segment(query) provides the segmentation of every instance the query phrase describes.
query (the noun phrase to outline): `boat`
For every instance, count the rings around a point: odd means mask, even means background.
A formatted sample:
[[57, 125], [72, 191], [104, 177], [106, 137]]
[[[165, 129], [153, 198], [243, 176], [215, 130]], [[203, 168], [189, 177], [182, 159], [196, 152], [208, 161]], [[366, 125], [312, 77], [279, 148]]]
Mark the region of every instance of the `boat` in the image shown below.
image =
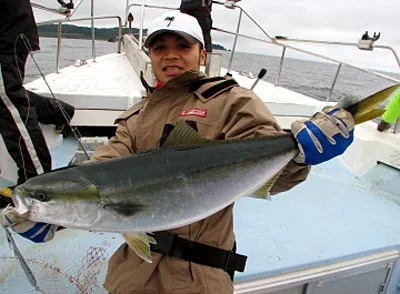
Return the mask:
[[[377, 133], [375, 120], [356, 126], [355, 141], [343, 155], [328, 162], [314, 166], [308, 179], [292, 190], [273, 197], [271, 201], [243, 197], [235, 205], [235, 229], [239, 252], [248, 256], [246, 270], [235, 275], [235, 293], [269, 293], [284, 294], [307, 293], [400, 293], [400, 225], [400, 138], [398, 123], [389, 131]], [[127, 1], [122, 16], [95, 16], [73, 18], [83, 0], [79, 0], [73, 11], [53, 21], [60, 26], [85, 19], [93, 23], [92, 59], [77, 61], [64, 69], [59, 66], [62, 55], [62, 37], [58, 34], [57, 61], [56, 71], [45, 76], [48, 86], [42, 78], [25, 84], [26, 88], [37, 93], [51, 97], [53, 92], [57, 98], [74, 105], [77, 111], [70, 125], [86, 135], [78, 139], [71, 135], [65, 138], [54, 133], [52, 126], [41, 126], [51, 151], [54, 169], [85, 159], [82, 147], [90, 153], [107, 139], [109, 129], [114, 127], [114, 120], [124, 111], [141, 100], [146, 94], [141, 78], [151, 84], [155, 83], [149, 58], [142, 45], [145, 38], [143, 20], [139, 20], [139, 35], [122, 34], [123, 28], [128, 26], [128, 12], [135, 8], [143, 18], [148, 9], [178, 9], [172, 7]], [[400, 68], [400, 57], [391, 46], [376, 45], [374, 41], [359, 40], [353, 43], [295, 39], [282, 36], [272, 36], [238, 3], [214, 1], [214, 5], [220, 5], [225, 13], [237, 12], [239, 16], [236, 32], [219, 27], [214, 30], [234, 37], [228, 67], [222, 67], [220, 53], [209, 54], [202, 70], [210, 76], [230, 74], [241, 86], [252, 89], [264, 102], [284, 129], [289, 129], [292, 121], [309, 117], [327, 105], [337, 103], [330, 99], [343, 66], [385, 80], [389, 85], [400, 84], [399, 76], [368, 69], [316, 53], [293, 44], [312, 43], [357, 48], [361, 51], [371, 51], [377, 48], [388, 50], [396, 65]], [[5, 234], [0, 233], [0, 293], [107, 293], [102, 286], [109, 257], [123, 241], [121, 235], [109, 233], [98, 233], [75, 230], [62, 230], [50, 243], [34, 244], [11, 232], [11, 235], [36, 280], [29, 280], [18, 258], [10, 248]], [[280, 80], [287, 51], [294, 51], [316, 57], [337, 66], [326, 101], [297, 92], [282, 85]], [[281, 53], [274, 83], [261, 79], [265, 70], [256, 75], [232, 69], [232, 61], [237, 57], [236, 46], [239, 37], [258, 41], [279, 49]], [[114, 19], [119, 27], [115, 52], [96, 57], [93, 22], [100, 19]], [[16, 182], [16, 168], [0, 139], [0, 186], [10, 185]], [[242, 16], [248, 18], [264, 34], [264, 38], [242, 35], [239, 30]], [[57, 14], [57, 9], [35, 6]]]

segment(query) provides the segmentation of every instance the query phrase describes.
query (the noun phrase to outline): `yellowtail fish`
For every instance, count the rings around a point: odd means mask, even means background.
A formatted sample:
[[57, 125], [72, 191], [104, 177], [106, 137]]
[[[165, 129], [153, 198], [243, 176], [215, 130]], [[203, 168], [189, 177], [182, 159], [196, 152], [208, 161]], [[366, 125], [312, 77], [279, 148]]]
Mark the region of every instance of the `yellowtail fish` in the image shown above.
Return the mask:
[[[59, 225], [65, 227], [92, 231], [115, 232], [123, 233], [129, 245], [145, 260], [151, 261], [149, 244], [156, 241], [146, 232], [164, 231], [187, 225], [205, 218], [226, 207], [242, 196], [267, 197], [270, 188], [276, 176], [298, 153], [298, 144], [290, 133], [258, 138], [252, 138], [239, 140], [211, 141], [202, 137], [182, 120], [174, 128], [161, 148], [152, 151], [131, 156], [58, 169], [30, 179], [16, 188], [12, 196], [16, 212], [20, 214], [29, 213], [29, 220]], [[343, 106], [354, 115], [357, 123], [368, 120], [381, 114], [374, 106], [387, 98], [397, 86], [395, 85], [372, 95], [365, 99], [350, 106]]]

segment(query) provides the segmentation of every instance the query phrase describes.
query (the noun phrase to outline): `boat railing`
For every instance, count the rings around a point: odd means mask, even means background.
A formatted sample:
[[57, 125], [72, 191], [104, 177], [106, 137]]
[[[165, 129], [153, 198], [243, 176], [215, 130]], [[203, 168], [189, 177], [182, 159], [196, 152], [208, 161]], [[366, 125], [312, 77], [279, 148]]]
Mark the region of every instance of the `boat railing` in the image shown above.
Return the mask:
[[[307, 55], [323, 59], [323, 60], [336, 63], [338, 66], [330, 88], [329, 94], [325, 101], [330, 100], [343, 65], [378, 77], [383, 78], [396, 83], [400, 83], [399, 79], [368, 69], [357, 66], [320, 54], [300, 48], [281, 43], [283, 41], [288, 41], [305, 43], [318, 44], [355, 47], [362, 50], [367, 50], [371, 51], [376, 48], [391, 51], [398, 66], [400, 69], [400, 57], [392, 47], [385, 45], [375, 45], [374, 42], [369, 40], [365, 48], [362, 42], [357, 43], [309, 40], [296, 39], [279, 36], [272, 37], [251, 15], [233, 1], [227, 1], [223, 2], [213, 1], [213, 4], [223, 5], [228, 8], [233, 9], [238, 8], [240, 12], [239, 13], [236, 32], [232, 32], [222, 29], [214, 28], [214, 30], [235, 36], [227, 71], [230, 72], [238, 38], [241, 37], [275, 45], [282, 47], [282, 52], [275, 82], [276, 87], [280, 85], [280, 77], [281, 77], [286, 50], [289, 49], [303, 53]], [[268, 39], [267, 40], [244, 35], [239, 33], [243, 14], [245, 14], [262, 32]], [[396, 122], [393, 128], [393, 133], [397, 133], [400, 126], [400, 117]]]
[[92, 22], [91, 27], [92, 31], [91, 35], [91, 39], [92, 45], [91, 44], [92, 54], [92, 59], [95, 63], [96, 59], [95, 34], [94, 20], [115, 19], [113, 18], [117, 19], [118, 23], [117, 49], [117, 53], [121, 53], [122, 31], [122, 22], [121, 17], [117, 16], [103, 16], [99, 17], [91, 17], [75, 19], [64, 20], [58, 22], [57, 47], [57, 51], [56, 72], [58, 73], [59, 72], [60, 60], [61, 44], [62, 34], [62, 24], [65, 23], [82, 21], [89, 20]]
[[64, 19], [68, 19], [72, 17], [78, 9], [82, 3], [83, 1], [84, 0], [79, 0], [74, 3], [74, 9], [71, 10], [67, 13], [66, 11], [62, 11], [62, 10], [49, 7], [37, 3], [31, 2], [31, 6], [34, 8], [49, 12], [62, 16], [63, 16]]
[[[279, 87], [284, 62], [287, 49], [303, 53], [310, 56], [322, 59], [329, 62], [332, 62], [338, 65], [335, 75], [331, 84], [329, 94], [326, 98], [326, 102], [330, 100], [343, 65], [390, 81], [398, 83], [400, 80], [382, 73], [369, 69], [364, 68], [310, 51], [283, 43], [284, 41], [303, 42], [317, 44], [344, 46], [352, 46], [363, 50], [358, 43], [337, 42], [325, 41], [319, 41], [295, 39], [291, 39], [283, 37], [273, 37], [247, 12], [239, 5], [232, 1], [226, 1], [222, 2], [218, 1], [213, 1], [213, 4], [222, 5], [229, 9], [239, 9], [239, 14], [235, 33], [233, 32], [214, 27], [213, 30], [235, 36], [228, 66], [228, 72], [230, 71], [236, 50], [237, 41], [239, 37], [257, 41], [281, 47], [282, 49], [279, 66], [275, 80], [275, 85]], [[154, 8], [166, 10], [176, 10], [179, 8], [158, 5], [146, 4], [144, 0], [138, 1], [142, 3], [131, 3], [127, 0], [127, 14], [131, 7], [141, 7], [141, 12], [139, 41], [139, 48], [142, 49], [143, 29], [144, 29], [143, 22], [146, 8]], [[246, 35], [240, 33], [240, 30], [243, 13], [255, 25], [256, 25], [267, 38], [259, 38]], [[372, 43], [366, 50], [372, 51], [375, 48], [377, 48], [390, 51], [393, 55], [399, 67], [400, 67], [400, 57], [392, 47], [384, 45], [375, 45]]]
[[[295, 51], [330, 62], [332, 62], [338, 65], [337, 69], [332, 81], [328, 97], [326, 97], [326, 101], [330, 100], [343, 65], [374, 76], [398, 83], [400, 80], [382, 73], [369, 69], [364, 68], [307, 50], [286, 44], [283, 42], [295, 42], [342, 46], [350, 46], [371, 51], [376, 48], [384, 50], [389, 50], [393, 55], [400, 68], [400, 57], [392, 47], [384, 45], [376, 45], [372, 41], [367, 48], [362, 48], [359, 43], [339, 42], [297, 39], [278, 36], [272, 36], [246, 11], [239, 5], [233, 1], [226, 1], [222, 2], [213, 0], [213, 4], [222, 5], [229, 9], [239, 9], [239, 15], [235, 32], [213, 27], [213, 30], [235, 36], [229, 60], [228, 68], [228, 74], [231, 69], [233, 59], [236, 52], [236, 46], [239, 37], [246, 39], [258, 41], [268, 44], [281, 47], [282, 51], [274, 85], [279, 86], [287, 49]], [[92, 60], [96, 61], [95, 40], [95, 31], [94, 20], [102, 20], [115, 18], [118, 22], [118, 31], [117, 52], [121, 53], [122, 33], [122, 28], [127, 26], [129, 11], [131, 7], [141, 7], [139, 31], [139, 50], [143, 50], [144, 24], [145, 8], [152, 8], [166, 10], [177, 10], [180, 8], [159, 5], [145, 4], [145, 0], [137, 1], [141, 3], [130, 3], [130, 0], [126, 0], [126, 7], [124, 25], [120, 16], [94, 16], [94, 0], [91, 0], [91, 16], [85, 18], [71, 19], [72, 14], [64, 19], [55, 20], [39, 23], [39, 25], [51, 23], [58, 23], [57, 46], [56, 73], [59, 72], [61, 51], [62, 25], [66, 23], [90, 20], [92, 33], [91, 37], [92, 45]], [[266, 38], [260, 38], [242, 34], [240, 32], [243, 14], [264, 34]], [[83, 0], [80, 0], [77, 6], [79, 6]], [[43, 7], [36, 6], [36, 8], [43, 9]], [[396, 132], [396, 128], [399, 123], [397, 123], [394, 132]]]
[[[65, 17], [65, 19], [47, 20], [49, 21], [39, 22], [38, 25], [52, 24], [56, 23], [58, 24], [57, 41], [56, 69], [56, 73], [59, 73], [60, 67], [61, 51], [62, 29], [62, 25], [65, 23], [77, 22], [86, 21], [90, 20], [91, 24], [91, 43], [92, 59], [95, 63], [96, 59], [95, 33], [95, 27], [94, 22], [95, 20], [116, 19], [118, 23], [117, 49], [117, 53], [121, 53], [122, 34], [122, 30], [123, 24], [120, 16], [113, 15], [111, 16], [94, 16], [94, 0], [91, 0], [91, 16], [83, 18], [77, 18], [71, 19], [71, 17], [77, 10], [83, 0], [77, 1], [77, 3], [73, 12]], [[40, 5], [32, 3], [32, 6], [39, 9], [52, 12], [57, 14], [57, 10], [53, 9]]]
[[[357, 66], [329, 57], [300, 48], [281, 43], [284, 41], [289, 41], [306, 43], [356, 47], [362, 50], [362, 49], [371, 51], [375, 48], [377, 48], [390, 51], [393, 55], [400, 69], [400, 57], [392, 47], [384, 45], [374, 45], [372, 41], [367, 48], [362, 48], [359, 43], [338, 42], [326, 41], [303, 40], [299, 39], [291, 39], [284, 37], [278, 37], [280, 36], [273, 37], [247, 12], [239, 5], [231, 1], [227, 1], [223, 2], [213, 1], [214, 4], [223, 5], [228, 8], [234, 9], [237, 8], [240, 10], [236, 32], [232, 32], [216, 28], [217, 31], [223, 32], [229, 34], [234, 35], [235, 37], [228, 67], [228, 71], [230, 70], [232, 63], [233, 57], [235, 53], [236, 45], [238, 37], [241, 37], [275, 45], [282, 47], [281, 57], [276, 79], [275, 81], [275, 85], [279, 86], [286, 50], [289, 49], [303, 53], [307, 55], [323, 59], [323, 60], [336, 63], [338, 66], [336, 73], [333, 79], [328, 97], [326, 98], [327, 102], [331, 98], [334, 88], [343, 65], [353, 68], [357, 70], [371, 74], [378, 77], [386, 79], [393, 82], [399, 82], [399, 79], [394, 78], [384, 74]], [[250, 36], [241, 34], [239, 33], [243, 14], [245, 14], [252, 23], [255, 24], [268, 39], [255, 38]]]
[[[368, 43], [366, 47], [361, 46], [360, 43], [337, 42], [327, 41], [319, 41], [295, 39], [291, 39], [277, 36], [273, 37], [247, 12], [241, 7], [233, 1], [227, 1], [221, 2], [217, 1], [213, 1], [213, 4], [222, 5], [229, 9], [239, 9], [239, 13], [238, 20], [235, 32], [225, 30], [213, 27], [213, 29], [220, 32], [235, 36], [229, 60], [228, 69], [228, 73], [229, 73], [236, 50], [237, 41], [239, 37], [241, 37], [281, 47], [282, 51], [275, 81], [275, 85], [279, 87], [284, 62], [287, 49], [297, 51], [313, 57], [320, 58], [326, 61], [336, 63], [338, 66], [331, 85], [328, 97], [326, 97], [326, 101], [330, 100], [343, 65], [365, 73], [397, 83], [400, 82], [400, 80], [382, 73], [369, 69], [364, 68], [307, 50], [286, 44], [282, 43], [287, 41], [317, 44], [344, 46], [350, 46], [355, 47], [361, 50], [367, 50], [371, 51], [377, 48], [390, 51], [393, 55], [399, 67], [400, 67], [400, 57], [392, 47], [384, 45], [375, 45], [373, 41]], [[130, 3], [130, 0], [126, 0], [126, 18], [131, 7], [141, 7], [139, 34], [139, 50], [143, 50], [142, 43], [143, 45], [144, 17], [146, 8], [152, 8], [166, 10], [176, 10], [179, 8], [158, 5], [146, 4], [144, 0], [138, 1], [139, 3]], [[247, 35], [241, 34], [240, 30], [243, 14], [247, 16], [261, 31], [268, 39], [265, 39], [254, 37]], [[399, 124], [398, 120], [393, 130], [395, 134]]]
[[141, 8], [141, 12], [139, 30], [139, 50], [143, 50], [144, 27], [145, 9], [148, 8], [152, 8], [164, 10], [179, 10], [179, 8], [166, 6], [159, 5], [145, 4], [145, 0], [142, 0], [140, 4], [138, 3], [130, 3], [131, 1], [130, 0], [126, 0], [127, 5], [126, 6], [126, 17], [129, 13], [129, 11], [131, 7], [139, 7]]

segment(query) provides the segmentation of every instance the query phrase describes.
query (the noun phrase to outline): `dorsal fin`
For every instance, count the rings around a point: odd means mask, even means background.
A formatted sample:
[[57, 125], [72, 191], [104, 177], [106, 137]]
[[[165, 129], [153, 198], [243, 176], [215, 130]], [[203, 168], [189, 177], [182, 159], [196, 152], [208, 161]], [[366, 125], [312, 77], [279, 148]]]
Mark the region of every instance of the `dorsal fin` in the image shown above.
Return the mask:
[[161, 148], [168, 148], [181, 147], [190, 146], [203, 145], [214, 144], [215, 141], [207, 139], [201, 136], [186, 123], [185, 121], [181, 120], [176, 125], [170, 133]]

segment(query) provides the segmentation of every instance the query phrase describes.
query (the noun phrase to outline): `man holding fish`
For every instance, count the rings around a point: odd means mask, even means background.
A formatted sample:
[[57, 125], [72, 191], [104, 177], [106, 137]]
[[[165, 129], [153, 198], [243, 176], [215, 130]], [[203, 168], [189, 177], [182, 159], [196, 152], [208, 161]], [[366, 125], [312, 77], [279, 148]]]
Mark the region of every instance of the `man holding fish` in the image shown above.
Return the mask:
[[97, 149], [90, 163], [53, 172], [31, 179], [14, 190], [13, 200], [16, 210], [2, 215], [2, 225], [11, 227], [26, 238], [39, 242], [50, 241], [59, 227], [78, 228], [96, 231], [108, 231], [123, 232], [127, 241], [111, 257], [104, 286], [111, 293], [233, 293], [233, 271], [244, 271], [246, 257], [235, 252], [235, 238], [233, 230], [233, 202], [239, 197], [247, 195], [261, 198], [288, 190], [305, 180], [312, 164], [318, 164], [343, 153], [353, 140], [354, 119], [345, 109], [331, 107], [315, 114], [310, 120], [293, 122], [292, 129], [295, 140], [281, 129], [266, 106], [252, 91], [241, 87], [231, 78], [208, 78], [198, 70], [205, 57], [204, 43], [200, 26], [195, 18], [173, 10], [156, 19], [149, 28], [145, 45], [149, 50], [152, 66], [158, 82], [155, 88], [147, 86], [149, 94], [143, 101], [129, 109], [118, 118], [116, 134], [104, 145]]

